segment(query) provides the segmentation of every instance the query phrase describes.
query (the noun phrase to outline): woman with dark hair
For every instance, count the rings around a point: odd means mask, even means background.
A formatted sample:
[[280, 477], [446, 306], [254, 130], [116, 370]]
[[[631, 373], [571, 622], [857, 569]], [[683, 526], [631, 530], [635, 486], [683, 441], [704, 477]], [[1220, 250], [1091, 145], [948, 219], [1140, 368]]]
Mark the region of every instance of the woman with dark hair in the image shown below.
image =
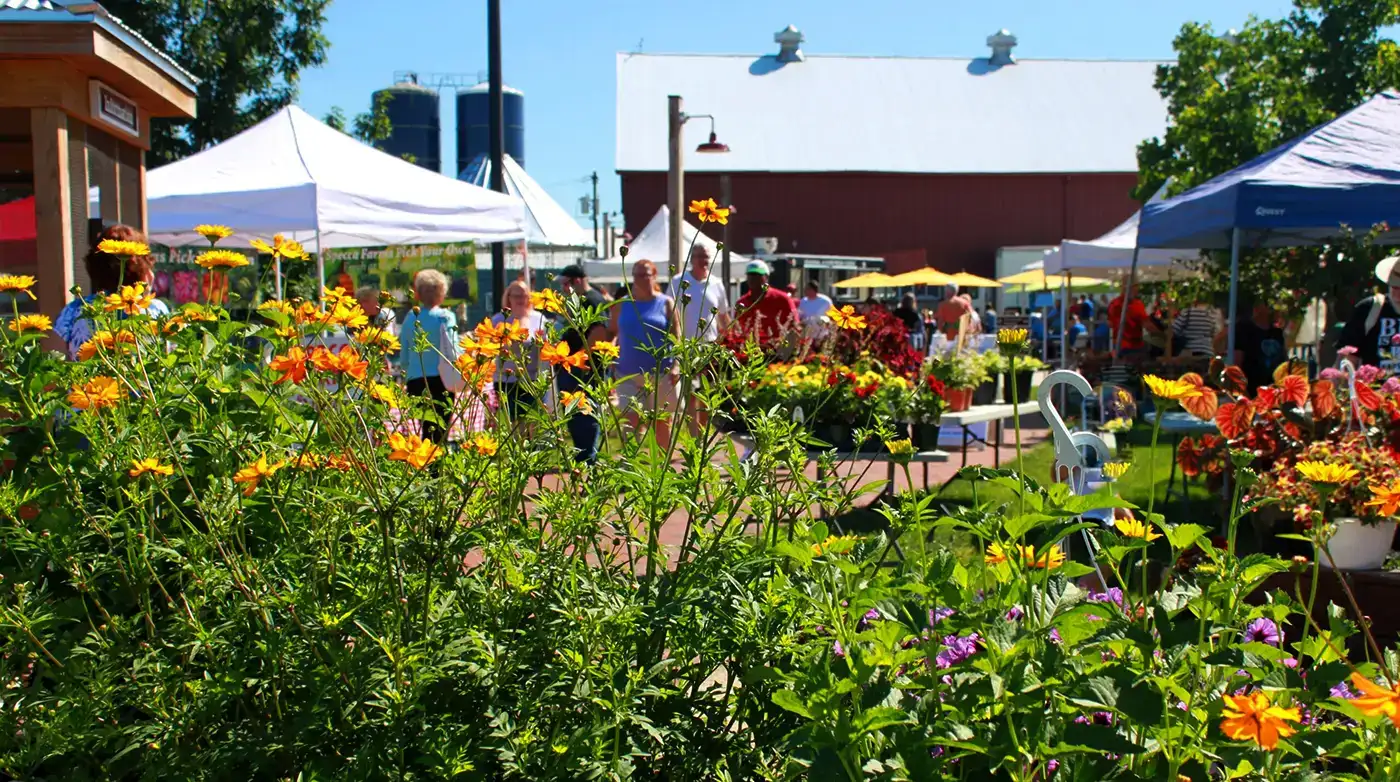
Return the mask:
[[[92, 337], [92, 322], [83, 316], [82, 309], [85, 305], [117, 291], [122, 285], [144, 283], [150, 292], [154, 277], [154, 259], [151, 255], [133, 256], [120, 256], [98, 251], [95, 246], [105, 239], [146, 243], [146, 237], [138, 230], [122, 223], [107, 228], [98, 236], [93, 248], [85, 257], [85, 266], [93, 289], [87, 295], [69, 302], [60, 313], [54, 328], [56, 334], [65, 340], [70, 358], [76, 360], [79, 348]], [[159, 317], [171, 314], [168, 308], [160, 299], [153, 299], [146, 311], [147, 316]]]

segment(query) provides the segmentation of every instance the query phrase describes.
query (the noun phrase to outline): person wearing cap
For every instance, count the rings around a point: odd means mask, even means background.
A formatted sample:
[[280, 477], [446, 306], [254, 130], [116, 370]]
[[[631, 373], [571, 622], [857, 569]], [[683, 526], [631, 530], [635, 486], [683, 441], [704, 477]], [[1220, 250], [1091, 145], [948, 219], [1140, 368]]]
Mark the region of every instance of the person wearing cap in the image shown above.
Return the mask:
[[593, 307], [601, 307], [610, 301], [609, 297], [589, 284], [586, 272], [580, 264], [572, 264], [562, 269], [559, 275], [564, 296], [576, 295], [583, 298], [587, 305]]
[[798, 318], [797, 303], [785, 292], [768, 284], [770, 270], [766, 262], [756, 259], [746, 266], [746, 291], [736, 304], [738, 327], [744, 335], [756, 334], [760, 343], [767, 346], [795, 328]]
[[1357, 359], [1363, 364], [1371, 364], [1393, 373], [1400, 371], [1400, 345], [1394, 344], [1400, 331], [1400, 255], [1385, 258], [1375, 266], [1376, 279], [1387, 286], [1386, 293], [1378, 293], [1358, 303], [1343, 329], [1338, 343], [1340, 347], [1354, 347], [1357, 351]]

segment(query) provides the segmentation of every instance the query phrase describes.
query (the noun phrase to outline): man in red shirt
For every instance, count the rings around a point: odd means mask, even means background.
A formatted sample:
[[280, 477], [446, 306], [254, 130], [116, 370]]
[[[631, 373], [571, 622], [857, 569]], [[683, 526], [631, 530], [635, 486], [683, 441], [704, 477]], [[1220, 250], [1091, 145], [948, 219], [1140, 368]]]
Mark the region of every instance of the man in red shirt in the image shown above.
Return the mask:
[[[1110, 302], [1108, 309], [1109, 326], [1117, 344], [1118, 330], [1122, 322], [1122, 334], [1120, 352], [1137, 352], [1145, 350], [1144, 329], [1149, 329], [1155, 332], [1161, 330], [1149, 316], [1142, 301], [1134, 295], [1134, 289], [1130, 287]], [[1128, 299], [1126, 320], [1122, 319], [1125, 295]]]
[[768, 285], [769, 267], [764, 261], [752, 261], [746, 267], [746, 291], [739, 299], [736, 305], [738, 329], [746, 336], [755, 332], [761, 345], [767, 346], [797, 328], [797, 304], [787, 293]]

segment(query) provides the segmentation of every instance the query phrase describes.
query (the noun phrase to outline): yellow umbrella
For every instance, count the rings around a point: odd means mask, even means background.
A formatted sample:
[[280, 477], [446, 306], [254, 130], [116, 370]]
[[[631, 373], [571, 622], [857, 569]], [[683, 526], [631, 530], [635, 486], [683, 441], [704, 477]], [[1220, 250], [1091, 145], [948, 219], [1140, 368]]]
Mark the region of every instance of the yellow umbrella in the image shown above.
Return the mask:
[[1002, 287], [1002, 283], [997, 281], [985, 278], [965, 272], [959, 272], [952, 275], [949, 284], [955, 284], [961, 287]]
[[[1029, 289], [1060, 288], [1065, 284], [1066, 278], [1062, 275], [1046, 275], [1042, 269], [1033, 269], [997, 279], [997, 281], [1007, 286], [1025, 286]], [[1074, 288], [1095, 286], [1104, 284], [1109, 281], [1098, 278], [1076, 276], [1069, 280], [1070, 285]]]
[[891, 287], [894, 278], [881, 272], [870, 272], [837, 283], [833, 286], [837, 288]]
[[897, 286], [920, 285], [944, 285], [953, 284], [953, 278], [931, 267], [924, 267], [919, 269], [894, 276], [891, 281]]

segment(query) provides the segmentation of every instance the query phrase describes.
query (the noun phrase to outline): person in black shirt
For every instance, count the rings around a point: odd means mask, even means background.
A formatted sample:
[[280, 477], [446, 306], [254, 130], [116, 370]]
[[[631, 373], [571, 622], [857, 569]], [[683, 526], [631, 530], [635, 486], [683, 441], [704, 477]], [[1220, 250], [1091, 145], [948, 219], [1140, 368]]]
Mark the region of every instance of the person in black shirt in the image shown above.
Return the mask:
[[[1249, 314], [1236, 320], [1235, 336], [1234, 364], [1242, 369], [1248, 381], [1248, 389], [1251, 394], [1262, 386], [1273, 385], [1273, 372], [1287, 360], [1286, 339], [1282, 328], [1277, 325], [1277, 314], [1266, 299], [1256, 299], [1241, 295], [1240, 311], [1248, 309]], [[1223, 354], [1228, 333], [1225, 329], [1217, 339], [1216, 350]]]
[[1400, 256], [1392, 256], [1379, 262], [1375, 268], [1376, 278], [1387, 286], [1387, 292], [1359, 301], [1339, 338], [1339, 346], [1357, 348], [1357, 358], [1362, 365], [1369, 364], [1377, 366], [1392, 374], [1400, 373], [1400, 344], [1396, 344], [1400, 330], [1400, 266]]
[[915, 340], [915, 335], [920, 335], [920, 339], [915, 341], [916, 346], [922, 344], [921, 338], [923, 331], [923, 321], [918, 309], [916, 297], [911, 293], [907, 293], [902, 297], [901, 304], [892, 312], [905, 326], [911, 340]]

